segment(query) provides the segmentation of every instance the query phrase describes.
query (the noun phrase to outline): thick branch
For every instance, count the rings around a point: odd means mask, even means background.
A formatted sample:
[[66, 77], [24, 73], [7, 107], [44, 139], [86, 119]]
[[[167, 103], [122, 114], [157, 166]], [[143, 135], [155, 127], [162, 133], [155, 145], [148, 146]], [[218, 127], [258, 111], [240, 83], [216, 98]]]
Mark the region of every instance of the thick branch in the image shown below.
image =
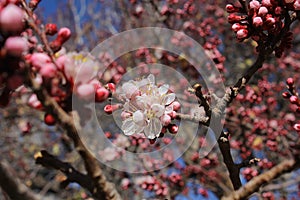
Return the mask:
[[25, 185], [19, 180], [12, 168], [6, 160], [2, 160], [0, 163], [0, 185], [3, 190], [11, 199], [33, 200], [38, 200], [43, 199], [38, 195], [36, 194], [32, 191]]
[[37, 96], [39, 100], [43, 103], [44, 108], [52, 113], [57, 119], [61, 126], [65, 129], [68, 136], [73, 140], [75, 148], [81, 156], [84, 161], [86, 170], [87, 170], [88, 174], [92, 179], [94, 183], [93, 196], [98, 199], [116, 200], [121, 198], [114, 185], [107, 180], [102, 170], [99, 165], [99, 163], [95, 157], [90, 153], [81, 140], [78, 134], [81, 130], [81, 127], [78, 119], [67, 114], [48, 93], [45, 89], [35, 82], [34, 77], [28, 72], [28, 80], [34, 92]]
[[[94, 183], [94, 188], [92, 194], [97, 199], [122, 199], [112, 183], [108, 182], [97, 160], [89, 151], [85, 146], [81, 140], [78, 134], [82, 129], [79, 122], [79, 119], [75, 119], [74, 116], [71, 116], [63, 110], [53, 98], [48, 94], [47, 90], [40, 85], [35, 82], [33, 73], [31, 74], [29, 65], [27, 67], [27, 81], [31, 88], [37, 96], [42, 103], [46, 111], [47, 111], [54, 115], [60, 124], [66, 131], [68, 136], [73, 140], [75, 148], [81, 156], [84, 161], [88, 176], [90, 176]], [[49, 44], [44, 32], [40, 30], [38, 26], [34, 22], [32, 15], [33, 15], [32, 11], [29, 9], [25, 0], [22, 0], [21, 3], [29, 17], [28, 17], [27, 21], [30, 26], [36, 33], [41, 39], [49, 55], [53, 60], [51, 48], [49, 48]]]
[[249, 196], [258, 190], [264, 184], [268, 183], [274, 179], [285, 173], [289, 172], [295, 169], [296, 168], [295, 161], [296, 160], [285, 160], [268, 171], [254, 178], [240, 189], [234, 192], [229, 196], [221, 198], [223, 199], [221, 200], [238, 200], [243, 199]]
[[62, 172], [66, 175], [67, 179], [63, 182], [64, 186], [72, 182], [76, 182], [77, 183], [88, 190], [89, 190], [92, 194], [94, 185], [93, 184], [92, 179], [88, 176], [79, 172], [72, 166], [69, 163], [61, 161], [46, 151], [41, 151], [36, 157], [36, 163], [48, 168], [52, 168], [58, 170]]

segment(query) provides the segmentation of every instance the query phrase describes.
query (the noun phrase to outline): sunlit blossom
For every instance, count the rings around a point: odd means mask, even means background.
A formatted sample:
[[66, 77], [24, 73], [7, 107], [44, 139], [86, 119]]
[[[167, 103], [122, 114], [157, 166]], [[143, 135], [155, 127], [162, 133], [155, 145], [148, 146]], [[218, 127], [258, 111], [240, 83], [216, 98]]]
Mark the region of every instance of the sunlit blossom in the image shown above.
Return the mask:
[[170, 123], [169, 118], [165, 116], [169, 114], [173, 111], [173, 107], [171, 104], [175, 99], [175, 94], [169, 91], [169, 85], [165, 84], [158, 87], [155, 83], [155, 77], [151, 73], [148, 77], [140, 80], [132, 80], [125, 83], [121, 87], [117, 89], [117, 95], [124, 103], [122, 114], [122, 129], [125, 135], [130, 135], [143, 133], [148, 139], [152, 139], [156, 138], [160, 135], [162, 128]]

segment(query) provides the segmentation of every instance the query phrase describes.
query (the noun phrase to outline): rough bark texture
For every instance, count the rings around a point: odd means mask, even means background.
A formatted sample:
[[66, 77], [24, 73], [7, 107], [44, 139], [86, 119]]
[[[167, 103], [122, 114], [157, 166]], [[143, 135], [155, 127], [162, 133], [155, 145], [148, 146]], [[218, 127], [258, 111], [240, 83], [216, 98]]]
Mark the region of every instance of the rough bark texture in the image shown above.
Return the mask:
[[255, 192], [264, 184], [268, 183], [274, 179], [285, 173], [289, 172], [295, 169], [296, 165], [295, 164], [295, 160], [291, 159], [292, 160], [286, 160], [277, 165], [268, 171], [258, 176], [253, 178], [252, 180], [242, 187], [236, 191], [233, 192], [230, 196], [224, 197], [223, 196], [222, 200], [237, 200], [244, 199], [249, 196]]
[[32, 191], [25, 185], [19, 180], [14, 171], [6, 160], [1, 160], [0, 163], [0, 185], [4, 192], [12, 199], [32, 200], [41, 200], [42, 198], [38, 195], [36, 194]]

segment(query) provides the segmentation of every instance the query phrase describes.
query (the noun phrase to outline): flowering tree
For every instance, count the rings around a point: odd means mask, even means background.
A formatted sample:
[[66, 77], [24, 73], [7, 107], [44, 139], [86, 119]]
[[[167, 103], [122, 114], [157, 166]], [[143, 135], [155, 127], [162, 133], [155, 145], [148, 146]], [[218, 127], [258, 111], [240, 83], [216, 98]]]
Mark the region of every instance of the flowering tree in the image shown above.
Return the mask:
[[[107, 2], [90, 1], [88, 5], [81, 0], [81, 6], [70, 0], [67, 7], [72, 14], [74, 23], [68, 28], [63, 24], [71, 18], [58, 17], [70, 12], [59, 13], [56, 23], [43, 23], [37, 13], [40, 0], [1, 0], [0, 5], [0, 76], [2, 116], [6, 120], [2, 126], [12, 127], [17, 122], [25, 142], [22, 143], [38, 165], [45, 167], [58, 171], [54, 182], [59, 182], [61, 190], [50, 185], [37, 187], [43, 181], [29, 182], [31, 174], [40, 175], [43, 171], [34, 171], [27, 163], [31, 158], [18, 158], [17, 170], [19, 175], [23, 173], [24, 181], [16, 176], [8, 161], [13, 161], [16, 156], [10, 153], [27, 154], [14, 146], [9, 136], [15, 129], [3, 128], [3, 156], [0, 161], [1, 187], [5, 196], [15, 199], [40, 199], [51, 196], [50, 190], [57, 191], [70, 188], [80, 193], [80, 198], [109, 199], [166, 199], [195, 198], [244, 199], [253, 196], [264, 199], [289, 199], [298, 197], [299, 138], [300, 124], [297, 120], [300, 103], [297, 89], [299, 64], [299, 19], [300, 2], [296, 0], [258, 0], [230, 2], [191, 0], [184, 1], [126, 0]], [[34, 134], [38, 129], [48, 142], [30, 151]], [[59, 198], [73, 195], [66, 190]], [[40, 125], [39, 115], [43, 116], [44, 127]], [[20, 165], [30, 168], [22, 172]], [[28, 108], [33, 108], [40, 112], [34, 112]], [[51, 130], [56, 133], [47, 134]]]

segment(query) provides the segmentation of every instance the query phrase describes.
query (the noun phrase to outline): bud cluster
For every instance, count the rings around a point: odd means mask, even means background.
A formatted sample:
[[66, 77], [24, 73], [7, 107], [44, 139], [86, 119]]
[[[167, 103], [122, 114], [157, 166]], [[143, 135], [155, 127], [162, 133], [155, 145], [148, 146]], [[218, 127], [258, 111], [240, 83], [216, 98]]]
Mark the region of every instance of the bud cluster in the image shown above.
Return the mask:
[[[247, 9], [242, 8], [241, 6], [237, 6], [230, 4], [226, 5], [226, 9], [229, 14], [228, 18], [228, 22], [232, 24], [232, 29], [235, 33], [238, 41], [243, 41], [250, 37], [259, 44], [256, 51], [262, 51], [261, 46], [263, 44], [271, 43], [266, 38], [273, 38], [280, 34], [283, 29], [286, 25], [287, 16], [290, 17], [289, 12], [294, 12], [300, 10], [299, 4], [299, 0], [287, 1], [288, 0], [281, 2], [273, 0], [251, 0], [247, 6]], [[282, 39], [275, 44], [271, 44], [275, 46], [275, 55], [280, 58], [284, 50], [291, 47], [292, 36], [292, 32], [287, 32], [282, 35]]]
[[[63, 27], [58, 29], [56, 24], [49, 23], [43, 26], [37, 16], [32, 11], [39, 5], [40, 0], [31, 0], [26, 5], [17, 0], [5, 0], [0, 2], [0, 89], [0, 106], [7, 106], [9, 102], [11, 94], [17, 90], [21, 86], [31, 86], [30, 79], [32, 78], [37, 85], [45, 89], [52, 98], [67, 112], [71, 111], [71, 103], [73, 94], [79, 102], [89, 101], [104, 102], [108, 97], [110, 92], [114, 92], [115, 88], [114, 83], [109, 83], [104, 85], [99, 81], [101, 74], [98, 74], [100, 63], [103, 59], [107, 59], [108, 56], [99, 55], [97, 59], [85, 52], [73, 53], [68, 53], [62, 46], [71, 38], [71, 32], [69, 28]], [[126, 71], [120, 66], [113, 65], [106, 72], [107, 82], [113, 81], [118, 82], [120, 75]], [[22, 87], [19, 92], [29, 94], [28, 105], [36, 109], [44, 110], [42, 104], [29, 88]], [[50, 113], [45, 113], [44, 120], [47, 125], [54, 125], [56, 121], [54, 116]], [[56, 38], [48, 42], [47, 36], [53, 36]], [[91, 113], [86, 110], [81, 112], [85, 114]]]

